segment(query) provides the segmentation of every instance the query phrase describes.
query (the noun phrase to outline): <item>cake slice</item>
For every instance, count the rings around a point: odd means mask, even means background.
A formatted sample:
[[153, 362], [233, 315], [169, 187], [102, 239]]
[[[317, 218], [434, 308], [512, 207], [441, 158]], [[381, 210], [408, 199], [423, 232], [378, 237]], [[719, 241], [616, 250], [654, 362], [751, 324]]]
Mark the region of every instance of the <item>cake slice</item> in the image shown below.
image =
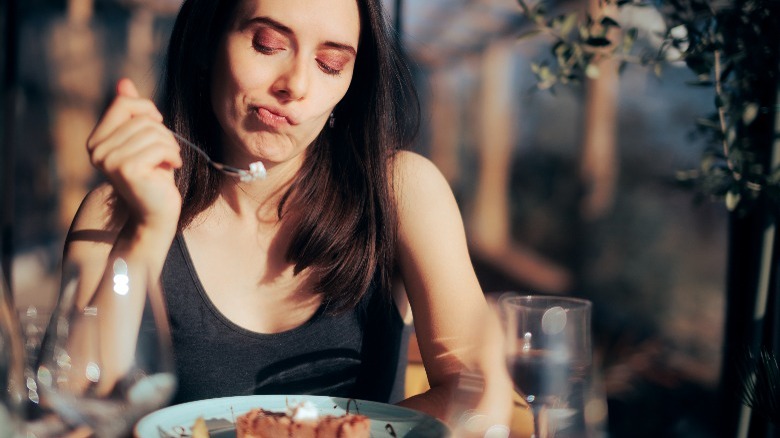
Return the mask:
[[237, 438], [287, 438], [291, 437], [302, 438], [370, 438], [370, 421], [368, 417], [358, 414], [345, 414], [340, 416], [326, 415], [319, 415], [314, 407], [308, 401], [285, 412], [277, 412], [256, 408], [236, 418], [236, 428]]

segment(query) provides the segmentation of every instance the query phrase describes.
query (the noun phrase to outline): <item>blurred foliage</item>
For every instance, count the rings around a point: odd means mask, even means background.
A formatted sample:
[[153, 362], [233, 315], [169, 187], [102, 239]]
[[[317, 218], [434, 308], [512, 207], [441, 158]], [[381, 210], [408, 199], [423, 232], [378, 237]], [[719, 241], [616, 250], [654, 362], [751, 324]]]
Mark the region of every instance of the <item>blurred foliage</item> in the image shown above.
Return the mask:
[[[596, 16], [581, 10], [556, 15], [548, 11], [545, 2], [534, 3], [518, 0], [521, 9], [533, 26], [519, 38], [546, 36], [551, 39], [550, 58], [532, 65], [539, 89], [554, 91], [556, 85], [581, 83], [587, 78], [598, 78], [602, 68], [615, 68], [603, 61], [619, 61], [619, 71], [631, 64], [645, 66], [660, 76], [668, 63], [683, 63], [697, 76], [690, 86], [707, 87], [713, 89], [713, 114], [697, 119], [697, 129], [708, 141], [698, 168], [677, 172], [679, 182], [699, 189], [702, 194], [724, 200], [729, 211], [747, 212], [765, 193], [776, 212], [780, 212], [780, 168], [773, 162], [780, 162], [780, 150], [773, 156], [772, 147], [775, 140], [778, 85], [780, 38], [780, 0], [655, 0], [597, 0]], [[640, 21], [621, 23], [625, 10], [650, 7], [664, 22], [662, 29], [643, 29]], [[636, 44], [641, 31], [650, 32], [649, 37], [658, 39], [658, 44]]]

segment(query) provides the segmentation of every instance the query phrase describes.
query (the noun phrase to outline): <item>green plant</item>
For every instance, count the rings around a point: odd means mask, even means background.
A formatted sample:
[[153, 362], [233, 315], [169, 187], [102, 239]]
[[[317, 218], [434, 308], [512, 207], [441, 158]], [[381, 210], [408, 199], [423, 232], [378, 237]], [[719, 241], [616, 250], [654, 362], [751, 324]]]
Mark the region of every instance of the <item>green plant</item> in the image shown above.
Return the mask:
[[[697, 119], [698, 130], [708, 140], [699, 168], [677, 172], [679, 181], [697, 187], [704, 195], [724, 199], [729, 210], [743, 212], [750, 208], [765, 194], [774, 206], [780, 205], [780, 154], [773, 151], [774, 117], [777, 109], [778, 53], [780, 46], [780, 0], [741, 0], [729, 1], [707, 0], [599, 0], [595, 15], [579, 11], [551, 14], [543, 2], [532, 4], [524, 0], [518, 0], [522, 11], [532, 23], [532, 28], [520, 38], [543, 35], [551, 39], [551, 57], [531, 65], [539, 88], [553, 91], [556, 84], [578, 84], [586, 78], [598, 78], [606, 60], [619, 61], [619, 70], [630, 64], [646, 66], [660, 76], [668, 62], [683, 62], [697, 77], [692, 86], [713, 88], [713, 114]], [[620, 13], [626, 8], [656, 8], [665, 22], [665, 30], [659, 34], [652, 32], [650, 36], [660, 38], [657, 47], [636, 45], [639, 28], [621, 24]]]
[[[747, 430], [760, 434], [768, 428], [767, 421], [779, 422], [777, 349], [767, 349], [780, 339], [780, 313], [774, 304], [780, 295], [780, 257], [777, 227], [780, 216], [780, 118], [777, 113], [780, 87], [780, 0], [589, 0], [589, 11], [548, 12], [546, 4], [517, 0], [533, 28], [524, 37], [541, 35], [551, 39], [550, 57], [533, 65], [538, 88], [552, 90], [560, 84], [574, 84], [597, 78], [607, 69], [622, 69], [631, 63], [644, 66], [660, 77], [668, 63], [683, 63], [695, 76], [690, 85], [712, 90], [712, 113], [697, 118], [696, 128], [706, 142], [698, 168], [676, 172], [680, 182], [697, 190], [701, 196], [724, 201], [730, 212], [728, 256], [726, 282], [725, 326], [720, 384], [718, 427], [723, 436], [737, 436], [738, 431]], [[621, 20], [628, 8], [649, 8], [661, 21], [660, 29], [641, 35], [639, 27]], [[740, 364], [739, 354], [746, 348], [752, 353], [749, 367]], [[741, 404], [752, 407], [755, 415], [743, 415]], [[560, 8], [564, 11], [570, 4], [565, 2]], [[655, 45], [644, 42], [657, 38]]]

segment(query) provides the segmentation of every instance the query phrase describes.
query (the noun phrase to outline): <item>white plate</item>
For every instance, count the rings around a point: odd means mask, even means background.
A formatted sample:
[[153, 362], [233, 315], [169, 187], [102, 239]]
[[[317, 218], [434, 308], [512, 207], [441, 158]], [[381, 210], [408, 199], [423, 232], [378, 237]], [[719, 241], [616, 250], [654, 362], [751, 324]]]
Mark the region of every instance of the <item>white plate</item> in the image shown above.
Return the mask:
[[262, 408], [267, 410], [285, 412], [288, 405], [293, 406], [307, 400], [315, 405], [322, 415], [342, 415], [347, 412], [365, 414], [371, 421], [371, 438], [390, 437], [432, 437], [446, 437], [449, 433], [447, 427], [439, 420], [417, 411], [392, 405], [367, 401], [332, 397], [300, 395], [253, 395], [202, 400], [167, 407], [149, 414], [137, 423], [134, 430], [135, 436], [139, 438], [182, 438], [190, 436], [192, 425], [199, 416], [205, 419], [212, 438], [235, 438], [234, 419], [254, 408]]

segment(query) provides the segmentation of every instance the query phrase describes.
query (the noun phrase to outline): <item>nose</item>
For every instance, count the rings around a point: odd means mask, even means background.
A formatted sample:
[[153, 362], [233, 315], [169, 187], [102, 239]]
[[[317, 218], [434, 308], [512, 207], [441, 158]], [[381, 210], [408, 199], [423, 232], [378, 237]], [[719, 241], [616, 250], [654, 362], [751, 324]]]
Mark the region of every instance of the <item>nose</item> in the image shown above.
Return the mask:
[[291, 59], [282, 68], [276, 80], [273, 85], [273, 91], [279, 99], [288, 101], [299, 100], [304, 97], [308, 89], [309, 83], [308, 75], [304, 63], [296, 57]]

